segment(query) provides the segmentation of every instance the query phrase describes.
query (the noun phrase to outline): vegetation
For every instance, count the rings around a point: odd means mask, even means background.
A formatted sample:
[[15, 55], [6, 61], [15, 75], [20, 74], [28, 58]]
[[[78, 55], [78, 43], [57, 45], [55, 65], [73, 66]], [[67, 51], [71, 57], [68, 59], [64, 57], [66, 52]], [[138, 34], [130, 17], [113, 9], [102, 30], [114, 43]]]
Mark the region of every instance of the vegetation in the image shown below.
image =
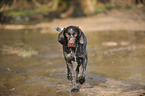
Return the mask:
[[[11, 18], [15, 18], [20, 16], [22, 17], [26, 17], [42, 14], [41, 18], [42, 17], [46, 17], [53, 18], [57, 17], [62, 18], [70, 17], [87, 16], [104, 11], [109, 9], [116, 8], [124, 7], [127, 8], [132, 8], [132, 6], [139, 5], [144, 8], [145, 2], [144, 0], [0, 0], [0, 23], [3, 24], [3, 22], [6, 22], [10, 20]], [[38, 19], [37, 17], [36, 20]]]

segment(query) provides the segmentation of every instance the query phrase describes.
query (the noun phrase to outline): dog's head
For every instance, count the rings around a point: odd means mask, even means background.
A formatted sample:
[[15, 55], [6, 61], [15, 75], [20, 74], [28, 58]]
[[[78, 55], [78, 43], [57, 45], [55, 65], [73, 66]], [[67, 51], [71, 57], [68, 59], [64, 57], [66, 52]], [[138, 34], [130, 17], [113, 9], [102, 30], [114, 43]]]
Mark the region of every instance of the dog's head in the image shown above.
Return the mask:
[[60, 33], [58, 37], [58, 40], [61, 44], [66, 45], [69, 47], [76, 47], [77, 43], [79, 43], [83, 44], [84, 39], [83, 41], [83, 35], [81, 34], [83, 34], [79, 27], [73, 26], [68, 26], [68, 27], [63, 29]]

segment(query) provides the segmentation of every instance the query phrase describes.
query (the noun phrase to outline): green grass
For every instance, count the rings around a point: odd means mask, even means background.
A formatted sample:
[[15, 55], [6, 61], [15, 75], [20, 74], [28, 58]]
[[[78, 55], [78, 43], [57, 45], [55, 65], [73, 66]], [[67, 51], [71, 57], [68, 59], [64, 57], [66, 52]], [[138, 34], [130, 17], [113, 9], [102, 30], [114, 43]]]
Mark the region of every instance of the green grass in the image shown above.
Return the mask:
[[29, 16], [33, 14], [36, 14], [36, 12], [31, 10], [32, 11], [26, 11], [14, 10], [9, 10], [4, 12], [8, 13], [7, 14], [13, 17], [22, 16]]
[[104, 5], [102, 6], [98, 6], [96, 9], [96, 13], [104, 12], [104, 11], [115, 8], [121, 8], [121, 6], [117, 5]]
[[120, 6], [122, 5], [104, 5], [102, 6], [98, 6], [96, 9], [96, 13], [105, 12], [103, 11], [109, 10], [115, 8], [128, 8], [126, 9], [137, 8], [135, 6], [125, 5]]
[[34, 15], [41, 14], [45, 14], [49, 12], [49, 9], [47, 8], [38, 8], [38, 9], [24, 10], [17, 10], [19, 9], [15, 10], [5, 10], [4, 12], [10, 16], [15, 17], [22, 16], [22, 17]]
[[[27, 10], [21, 10], [17, 9], [9, 10], [5, 10], [4, 13], [8, 14], [10, 16], [15, 17], [13, 18], [20, 16], [24, 17], [27, 16], [35, 15], [40, 14], [46, 14], [51, 11], [51, 8], [49, 8], [46, 6], [41, 6], [41, 7], [33, 9]], [[127, 8], [131, 9], [132, 8], [136, 8], [136, 6], [122, 5], [123, 6], [119, 5], [104, 5], [100, 6], [97, 6], [95, 14], [96, 13], [105, 12], [103, 11], [109, 10], [115, 8]], [[143, 6], [142, 9], [145, 9], [145, 6]]]

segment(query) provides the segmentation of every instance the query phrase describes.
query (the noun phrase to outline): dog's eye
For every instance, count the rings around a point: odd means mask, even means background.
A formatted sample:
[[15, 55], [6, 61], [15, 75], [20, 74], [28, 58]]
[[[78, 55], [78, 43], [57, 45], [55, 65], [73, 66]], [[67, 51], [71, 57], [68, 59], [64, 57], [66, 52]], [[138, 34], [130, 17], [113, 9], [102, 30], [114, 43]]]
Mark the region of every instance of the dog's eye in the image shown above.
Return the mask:
[[77, 35], [78, 34], [74, 34], [75, 38]]
[[70, 36], [67, 34], [66, 34], [65, 33], [66, 37]]

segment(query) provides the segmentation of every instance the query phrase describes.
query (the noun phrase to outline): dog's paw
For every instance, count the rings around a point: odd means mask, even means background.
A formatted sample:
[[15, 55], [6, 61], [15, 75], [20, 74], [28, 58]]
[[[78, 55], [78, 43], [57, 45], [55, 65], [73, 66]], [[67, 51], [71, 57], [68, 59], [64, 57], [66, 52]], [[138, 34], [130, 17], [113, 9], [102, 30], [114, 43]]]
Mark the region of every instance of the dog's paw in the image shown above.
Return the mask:
[[76, 88], [74, 88], [70, 90], [72, 91], [70, 92], [78, 92], [80, 90]]
[[85, 81], [85, 77], [81, 76], [80, 78], [79, 76], [79, 83], [82, 85]]

